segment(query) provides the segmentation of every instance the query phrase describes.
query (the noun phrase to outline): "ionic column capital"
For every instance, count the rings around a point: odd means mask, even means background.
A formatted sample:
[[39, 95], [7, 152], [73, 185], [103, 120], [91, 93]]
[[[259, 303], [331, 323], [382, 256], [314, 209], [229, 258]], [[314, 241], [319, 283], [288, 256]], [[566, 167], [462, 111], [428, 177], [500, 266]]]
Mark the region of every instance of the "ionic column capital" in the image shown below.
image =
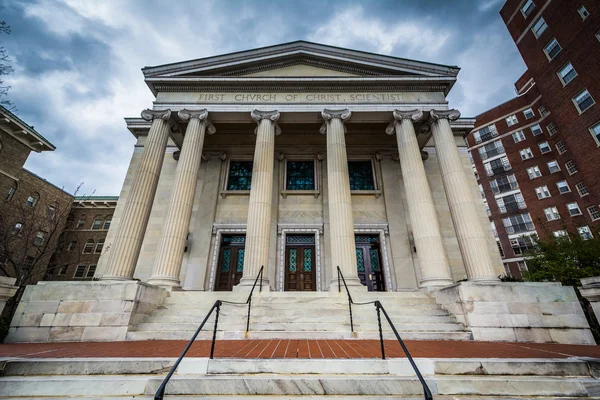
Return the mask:
[[396, 125], [404, 120], [409, 120], [412, 122], [417, 122], [423, 118], [423, 111], [416, 109], [414, 110], [410, 110], [406, 111], [400, 110], [394, 110], [393, 113], [394, 121], [390, 122], [390, 123], [386, 129], [386, 134], [391, 135], [395, 134]]
[[212, 123], [208, 119], [208, 113], [207, 109], [198, 110], [194, 110], [182, 109], [177, 114], [180, 119], [184, 122], [193, 119], [198, 119], [202, 123], [206, 123], [206, 129], [207, 133], [212, 134], [216, 133], [216, 129]]
[[167, 121], [169, 121], [171, 116], [171, 111], [170, 109], [164, 110], [154, 110], [146, 109], [141, 112], [141, 116], [144, 120], [148, 121], [152, 121], [155, 119], [161, 119]]
[[[277, 122], [280, 117], [280, 112], [276, 110], [270, 111], [261, 111], [256, 109], [251, 112], [251, 118], [257, 122], [257, 126], [264, 119], [270, 120], [274, 125], [276, 135], [281, 135], [281, 130]], [[257, 134], [257, 130], [255, 129], [254, 133]]]
[[347, 120], [351, 117], [351, 110], [347, 109], [334, 110], [328, 109], [324, 109], [321, 114], [324, 122], [318, 131], [322, 134], [327, 134], [327, 123], [331, 121], [332, 119], [337, 118], [341, 120], [342, 124], [344, 124], [344, 133], [348, 132], [344, 123]]
[[446, 119], [450, 121], [453, 121], [459, 118], [461, 114], [458, 110], [454, 109], [448, 110], [432, 110], [434, 109], [430, 110], [430, 119], [432, 122], [437, 121], [441, 119]]

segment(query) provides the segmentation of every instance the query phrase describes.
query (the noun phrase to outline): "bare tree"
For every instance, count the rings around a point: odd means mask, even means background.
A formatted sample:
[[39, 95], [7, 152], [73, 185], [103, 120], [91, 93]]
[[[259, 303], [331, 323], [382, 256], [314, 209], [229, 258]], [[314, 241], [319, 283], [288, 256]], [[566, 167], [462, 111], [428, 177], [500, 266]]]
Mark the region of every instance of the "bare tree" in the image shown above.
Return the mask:
[[[14, 104], [8, 99], [8, 93], [10, 86], [5, 85], [5, 81], [4, 77], [11, 74], [14, 70], [10, 64], [12, 60], [11, 60], [9, 56], [6, 48], [2, 45], [0, 45], [0, 104], [10, 111], [15, 113], [16, 109]], [[0, 21], [0, 34], [5, 34], [7, 35], [11, 33], [10, 26], [4, 21]]]

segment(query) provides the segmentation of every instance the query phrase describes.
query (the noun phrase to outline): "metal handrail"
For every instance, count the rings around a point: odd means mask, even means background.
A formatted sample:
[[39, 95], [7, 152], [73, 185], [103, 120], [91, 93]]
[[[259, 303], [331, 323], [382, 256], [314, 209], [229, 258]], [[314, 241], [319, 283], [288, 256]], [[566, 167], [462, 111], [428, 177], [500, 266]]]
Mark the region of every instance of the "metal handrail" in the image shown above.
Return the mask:
[[352, 298], [348, 287], [339, 266], [337, 266], [338, 280], [338, 292], [341, 292], [341, 283], [343, 283], [348, 296], [349, 304], [351, 331], [354, 332], [353, 325], [352, 308], [352, 304], [359, 305], [374, 304], [375, 306], [377, 315], [382, 359], [386, 360], [385, 353], [385, 349], [381, 321], [380, 312], [384, 312], [383, 313], [393, 331], [400, 345], [409, 361], [419, 380], [423, 388], [425, 400], [432, 400], [433, 398], [432, 394], [427, 384], [419, 370], [410, 353], [400, 336], [395, 326], [391, 320], [385, 309], [379, 300], [361, 303], [355, 303]]
[[182, 352], [159, 387], [154, 397], [155, 400], [163, 400], [165, 392], [166, 386], [178, 367], [180, 363], [187, 353], [198, 335], [214, 311], [216, 310], [216, 316], [213, 330], [213, 334], [209, 359], [213, 359], [214, 353], [220, 308], [224, 304], [241, 305], [248, 304], [248, 312], [246, 332], [250, 331], [249, 330], [250, 312], [251, 302], [254, 290], [260, 278], [259, 294], [262, 291], [263, 267], [262, 265], [256, 278], [246, 302], [233, 302], [221, 300], [216, 300], [208, 313]]

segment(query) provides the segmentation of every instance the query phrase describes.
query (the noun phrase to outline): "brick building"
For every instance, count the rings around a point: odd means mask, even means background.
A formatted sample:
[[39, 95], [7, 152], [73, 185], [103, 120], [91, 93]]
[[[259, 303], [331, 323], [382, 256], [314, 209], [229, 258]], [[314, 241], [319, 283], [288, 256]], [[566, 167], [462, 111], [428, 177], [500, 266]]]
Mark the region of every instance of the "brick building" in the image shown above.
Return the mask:
[[48, 263], [60, 240], [59, 236], [62, 231], [73, 202], [73, 196], [22, 167], [32, 152], [52, 151], [56, 148], [34, 129], [5, 108], [0, 106], [0, 193], [1, 197], [0, 202], [0, 274], [17, 278], [17, 285], [23, 282], [34, 283], [43, 278], [47, 270]]
[[106, 250], [104, 246], [106, 237], [119, 196], [84, 196], [76, 197], [66, 226], [63, 232], [63, 241], [65, 245], [54, 254], [51, 264], [55, 265], [47, 279], [54, 280], [91, 280], [94, 275], [99, 258]]
[[600, 2], [592, 0], [572, 1], [528, 0], [507, 0], [500, 13], [528, 68], [515, 84], [517, 97], [477, 116], [474, 130], [467, 138], [473, 164], [507, 272], [520, 277], [520, 270], [527, 267], [521, 254], [531, 245], [530, 235], [554, 236], [579, 234], [583, 237], [600, 234], [600, 176], [597, 171], [600, 158], [600, 108], [595, 104], [600, 94]]

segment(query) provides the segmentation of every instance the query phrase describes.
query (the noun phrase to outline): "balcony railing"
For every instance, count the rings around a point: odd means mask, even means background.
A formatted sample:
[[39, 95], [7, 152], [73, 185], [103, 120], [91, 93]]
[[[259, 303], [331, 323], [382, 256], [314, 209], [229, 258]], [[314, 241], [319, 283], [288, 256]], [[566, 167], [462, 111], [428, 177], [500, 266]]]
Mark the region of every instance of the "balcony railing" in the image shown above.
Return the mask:
[[497, 155], [505, 153], [505, 151], [503, 147], [499, 147], [497, 148], [492, 148], [488, 150], [486, 149], [485, 148], [483, 152], [480, 152], [482, 159], [486, 159]]
[[480, 143], [488, 140], [498, 135], [497, 131], [495, 134], [493, 131], [492, 131], [481, 134], [480, 132], [480, 140], [477, 142]]
[[520, 202], [515, 202], [505, 203], [504, 206], [499, 206], [500, 212], [503, 213], [517, 211], [521, 210], [526, 208], [526, 203], [522, 201], [518, 201]]
[[516, 189], [519, 187], [517, 182], [516, 181], [514, 182], [504, 183], [499, 185], [498, 184], [496, 188], [492, 188], [492, 189], [495, 194], [499, 194], [505, 192]]
[[534, 225], [532, 222], [517, 224], [507, 227], [506, 228], [507, 233], [510, 234], [526, 232], [535, 230], [534, 229]]
[[511, 166], [510, 164], [503, 164], [503, 165], [490, 168], [492, 169], [490, 170], [486, 170], [487, 175], [490, 176], [491, 176], [503, 173], [513, 168]]

